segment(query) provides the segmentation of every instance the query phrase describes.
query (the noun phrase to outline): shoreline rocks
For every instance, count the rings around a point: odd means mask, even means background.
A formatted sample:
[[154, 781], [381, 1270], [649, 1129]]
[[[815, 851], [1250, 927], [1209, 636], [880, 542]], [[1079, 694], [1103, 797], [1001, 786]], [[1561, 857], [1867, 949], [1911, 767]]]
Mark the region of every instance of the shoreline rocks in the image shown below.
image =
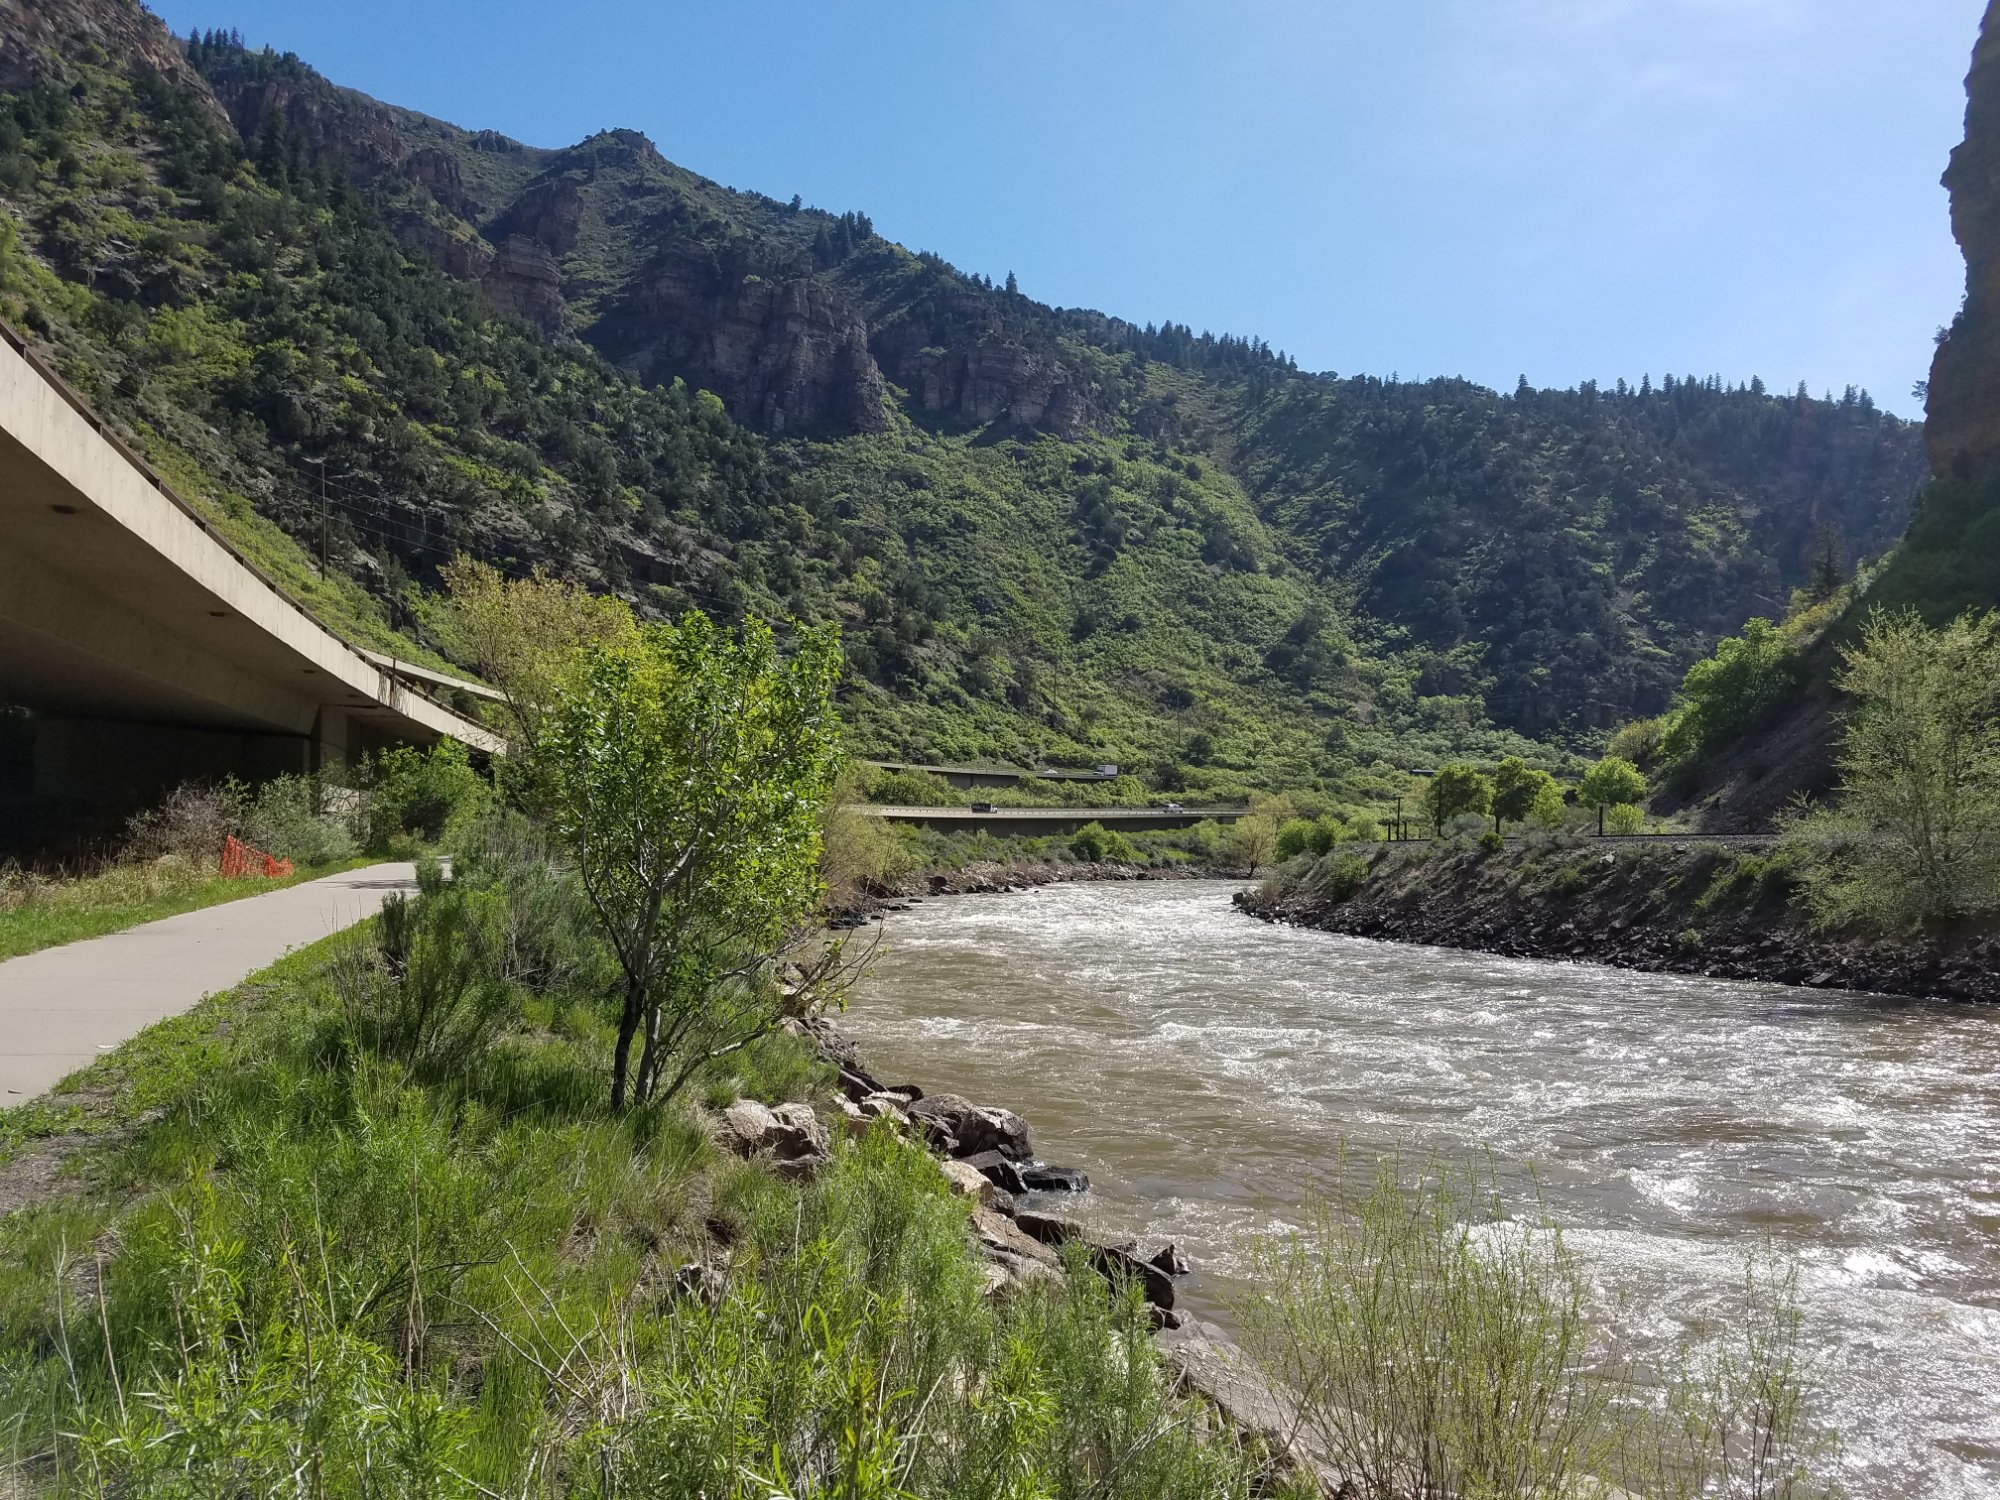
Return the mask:
[[1740, 898], [1724, 901], [1709, 894], [1730, 878], [1728, 852], [1693, 844], [1562, 852], [1572, 876], [1560, 894], [1542, 892], [1522, 875], [1525, 860], [1442, 852], [1427, 859], [1379, 854], [1361, 886], [1342, 900], [1298, 883], [1238, 892], [1237, 908], [1263, 920], [1382, 941], [1450, 947], [1516, 958], [1594, 962], [1627, 969], [1931, 1000], [2000, 1002], [2000, 938], [1973, 933], [1917, 942], [1825, 936], [1805, 929], [1776, 891], [1744, 880]]

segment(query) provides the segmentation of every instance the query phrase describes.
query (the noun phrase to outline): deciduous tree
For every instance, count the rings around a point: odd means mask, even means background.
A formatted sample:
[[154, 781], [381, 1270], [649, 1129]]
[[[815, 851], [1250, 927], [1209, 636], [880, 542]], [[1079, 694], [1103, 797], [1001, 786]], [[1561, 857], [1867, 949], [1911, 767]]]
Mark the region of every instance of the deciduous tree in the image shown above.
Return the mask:
[[1968, 614], [1934, 631], [1912, 611], [1876, 612], [1865, 623], [1859, 641], [1846, 651], [1839, 685], [1855, 699], [1840, 755], [1841, 797], [1838, 807], [1807, 817], [1789, 833], [1787, 842], [1798, 852], [1808, 897], [1821, 920], [1896, 927], [1950, 919], [2000, 904], [2000, 614]]
[[1586, 806], [1595, 808], [1599, 815], [1598, 833], [1603, 835], [1605, 808], [1616, 805], [1637, 804], [1643, 800], [1647, 791], [1646, 778], [1628, 761], [1615, 755], [1605, 757], [1588, 771], [1577, 788], [1579, 800]]
[[1501, 829], [1503, 820], [1521, 822], [1529, 817], [1539, 799], [1556, 786], [1554, 779], [1547, 771], [1529, 767], [1518, 757], [1506, 757], [1500, 761], [1493, 776], [1491, 807], [1496, 832]]
[[[780, 661], [770, 628], [753, 619], [735, 638], [693, 611], [677, 624], [639, 627], [628, 638], [588, 648], [576, 680], [542, 719], [535, 744], [536, 786], [551, 823], [576, 859], [580, 877], [623, 973], [622, 1007], [613, 1058], [612, 1105], [671, 1097], [705, 1060], [744, 1046], [774, 1026], [779, 1014], [768, 970], [813, 911], [819, 890], [820, 813], [837, 769], [839, 731], [830, 696], [839, 671], [838, 637], [828, 627], [805, 630], [790, 661]], [[635, 1073], [629, 1058], [643, 1029], [643, 1045]]]
[[1493, 789], [1491, 782], [1474, 767], [1465, 763], [1450, 763], [1441, 768], [1430, 778], [1421, 795], [1421, 807], [1439, 836], [1451, 819], [1462, 814], [1485, 814], [1491, 805]]

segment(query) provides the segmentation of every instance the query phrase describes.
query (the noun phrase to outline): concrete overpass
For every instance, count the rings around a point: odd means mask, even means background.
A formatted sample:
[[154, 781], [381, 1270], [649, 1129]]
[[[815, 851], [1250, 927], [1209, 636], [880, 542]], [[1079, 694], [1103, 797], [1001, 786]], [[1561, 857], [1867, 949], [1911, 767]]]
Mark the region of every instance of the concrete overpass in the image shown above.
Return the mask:
[[1174, 808], [1148, 807], [1069, 808], [1065, 807], [998, 807], [984, 813], [969, 808], [854, 804], [854, 810], [893, 822], [913, 823], [955, 833], [985, 830], [1002, 837], [1033, 837], [1074, 832], [1092, 821], [1123, 832], [1161, 830], [1189, 827], [1206, 819], [1229, 824], [1247, 815], [1247, 807]]
[[[13, 330], [0, 323], [0, 703], [32, 710], [31, 784], [6, 791], [126, 806], [183, 779], [312, 770], [393, 741], [426, 744], [448, 736], [484, 752], [501, 748], [491, 733], [418, 688], [440, 677], [353, 648], [325, 628], [239, 553], [110, 431]], [[453, 682], [453, 691], [491, 691]]]
[[1004, 765], [939, 764], [908, 761], [863, 760], [863, 764], [888, 772], [914, 772], [934, 776], [956, 789], [991, 789], [1015, 787], [1024, 781], [1099, 782], [1117, 779], [1118, 768], [1112, 764], [1089, 770], [1061, 769], [1030, 769]]

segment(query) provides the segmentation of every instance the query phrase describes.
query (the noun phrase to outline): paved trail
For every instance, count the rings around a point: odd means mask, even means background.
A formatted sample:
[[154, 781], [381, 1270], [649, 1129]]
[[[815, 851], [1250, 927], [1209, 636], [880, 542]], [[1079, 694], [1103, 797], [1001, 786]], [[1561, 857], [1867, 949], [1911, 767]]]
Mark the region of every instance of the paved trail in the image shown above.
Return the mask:
[[391, 892], [414, 890], [414, 866], [390, 861], [0, 962], [0, 1107], [22, 1103], [156, 1021], [184, 1012], [208, 995], [230, 988], [293, 950], [367, 918]]

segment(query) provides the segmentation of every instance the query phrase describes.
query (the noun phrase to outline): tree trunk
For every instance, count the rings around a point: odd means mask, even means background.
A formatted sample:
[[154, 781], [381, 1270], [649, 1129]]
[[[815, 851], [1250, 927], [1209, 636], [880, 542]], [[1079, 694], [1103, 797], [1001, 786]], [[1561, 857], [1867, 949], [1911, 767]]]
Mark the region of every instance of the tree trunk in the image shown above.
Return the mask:
[[611, 1104], [614, 1113], [622, 1112], [626, 1103], [628, 1068], [630, 1048], [641, 1018], [644, 987], [628, 981], [614, 1053]]
[[1600, 803], [1597, 808], [1598, 814], [1598, 825], [1597, 832], [1599, 837], [1604, 836], [1605, 812], [1605, 804]]

